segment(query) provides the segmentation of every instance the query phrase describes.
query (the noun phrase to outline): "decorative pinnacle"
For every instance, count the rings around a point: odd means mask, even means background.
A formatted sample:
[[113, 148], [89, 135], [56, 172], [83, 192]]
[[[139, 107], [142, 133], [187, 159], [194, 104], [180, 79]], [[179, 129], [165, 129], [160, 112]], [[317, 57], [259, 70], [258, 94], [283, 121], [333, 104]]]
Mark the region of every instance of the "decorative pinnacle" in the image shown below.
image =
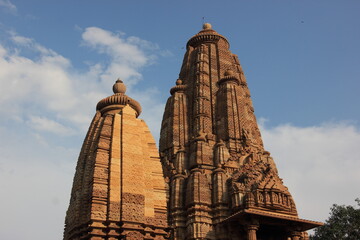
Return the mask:
[[203, 26], [203, 30], [208, 30], [212, 29], [212, 25], [209, 23], [204, 23]]
[[181, 79], [177, 79], [176, 84], [177, 85], [182, 85], [182, 80]]
[[141, 111], [141, 107], [139, 103], [135, 100], [126, 95], [125, 96], [126, 88], [126, 87], [122, 80], [118, 79], [113, 86], [113, 90], [114, 94], [103, 99], [98, 102], [96, 109], [102, 113], [102, 114], [107, 112], [110, 111], [122, 109], [123, 107], [127, 105], [129, 106], [136, 111], [136, 117], [140, 116]]
[[113, 91], [116, 95], [116, 93], [120, 93], [124, 94], [126, 91], [126, 87], [122, 80], [118, 79], [114, 85], [113, 86]]

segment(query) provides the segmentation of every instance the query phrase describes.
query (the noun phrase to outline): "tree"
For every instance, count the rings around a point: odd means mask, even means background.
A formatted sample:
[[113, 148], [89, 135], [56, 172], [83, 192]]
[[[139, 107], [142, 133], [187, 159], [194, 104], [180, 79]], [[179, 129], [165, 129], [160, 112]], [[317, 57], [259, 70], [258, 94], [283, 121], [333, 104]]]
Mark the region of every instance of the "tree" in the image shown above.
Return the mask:
[[312, 240], [360, 240], [360, 199], [358, 198], [355, 200], [357, 204], [357, 208], [353, 206], [349, 205], [348, 206], [335, 204], [331, 207], [330, 216], [326, 221], [324, 225], [316, 229], [314, 235], [311, 235], [310, 238]]

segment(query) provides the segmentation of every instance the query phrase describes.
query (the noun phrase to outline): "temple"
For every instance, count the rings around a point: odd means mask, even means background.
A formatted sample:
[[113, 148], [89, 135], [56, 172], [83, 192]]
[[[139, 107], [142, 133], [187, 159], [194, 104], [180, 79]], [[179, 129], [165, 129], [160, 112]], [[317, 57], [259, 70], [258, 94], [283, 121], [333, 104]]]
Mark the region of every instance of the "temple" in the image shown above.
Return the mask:
[[84, 141], [78, 160], [72, 189], [70, 202], [65, 221], [64, 240], [78, 240], [82, 239], [101, 240], [125, 239], [132, 240], [309, 240], [306, 231], [323, 224], [322, 223], [299, 218], [294, 200], [279, 175], [273, 158], [264, 148], [245, 76], [237, 56], [229, 51], [229, 41], [214, 30], [207, 22], [199, 33], [190, 38], [176, 85], [170, 89], [170, 96], [166, 104], [161, 127], [159, 151], [151, 134], [144, 121], [138, 118], [141, 112], [140, 104], [125, 94], [126, 88], [122, 80], [117, 80], [113, 87], [113, 95], [103, 99], [97, 105], [96, 112]]
[[187, 41], [187, 49], [176, 85], [170, 89], [171, 95], [167, 102], [163, 116], [159, 149], [165, 178], [169, 189], [168, 212], [171, 231], [171, 239], [214, 239], [253, 240], [290, 239], [294, 240], [307, 239], [305, 231], [320, 225], [322, 223], [299, 219], [293, 198], [279, 176], [276, 166], [269, 152], [265, 150], [257, 123], [245, 76], [237, 56], [229, 51], [229, 43], [227, 39], [213, 30], [210, 24], [206, 23], [201, 31]]
[[114, 94], [100, 101], [97, 105], [97, 110], [90, 126], [82, 147], [78, 161], [72, 189], [70, 203], [66, 216], [65, 223], [64, 240], [86, 239], [97, 240], [134, 239], [150, 239], [163, 240], [167, 235], [166, 191], [159, 158], [159, 154], [154, 140], [145, 122], [137, 118], [142, 110], [139, 103], [125, 94], [126, 88], [121, 80], [117, 80], [113, 87]]

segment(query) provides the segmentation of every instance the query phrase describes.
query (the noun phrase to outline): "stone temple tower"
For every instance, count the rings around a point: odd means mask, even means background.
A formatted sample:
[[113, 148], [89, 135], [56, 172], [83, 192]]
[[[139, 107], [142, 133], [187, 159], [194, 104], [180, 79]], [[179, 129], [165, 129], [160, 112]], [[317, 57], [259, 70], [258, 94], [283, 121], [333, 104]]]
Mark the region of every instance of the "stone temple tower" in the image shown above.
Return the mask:
[[125, 95], [126, 88], [122, 81], [118, 79], [113, 87], [114, 94], [100, 101], [97, 106], [97, 110], [90, 126], [82, 147], [78, 161], [72, 189], [70, 203], [66, 216], [65, 225], [64, 240], [77, 240], [82, 239], [103, 240], [128, 239], [132, 240], [145, 239], [154, 239], [158, 240], [165, 239], [167, 235], [166, 202], [165, 184], [158, 152], [153, 138], [144, 121], [137, 118], [141, 112], [141, 108], [138, 102]]
[[187, 49], [176, 85], [170, 91], [171, 95], [166, 105], [161, 128], [160, 147], [161, 161], [168, 186], [168, 214], [171, 231], [171, 238], [176, 240], [207, 239], [262, 240], [269, 239], [308, 239], [304, 231], [320, 225], [321, 223], [298, 218], [294, 200], [278, 174], [276, 166], [269, 152], [265, 151], [256, 119], [245, 76], [237, 56], [229, 51], [229, 43], [227, 39], [213, 30], [210, 24], [204, 24], [203, 29], [187, 42]]

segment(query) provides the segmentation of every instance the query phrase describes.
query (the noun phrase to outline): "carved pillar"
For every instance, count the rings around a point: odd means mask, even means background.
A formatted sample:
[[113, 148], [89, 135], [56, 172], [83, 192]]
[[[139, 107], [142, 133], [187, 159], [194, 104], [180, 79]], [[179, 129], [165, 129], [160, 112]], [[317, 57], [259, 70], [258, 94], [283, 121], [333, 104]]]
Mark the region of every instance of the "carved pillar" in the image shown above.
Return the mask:
[[301, 234], [301, 232], [297, 231], [292, 231], [291, 234], [291, 240], [300, 240]]
[[228, 202], [227, 189], [226, 181], [227, 179], [225, 170], [221, 168], [216, 168], [213, 173], [213, 189], [212, 187], [213, 193], [213, 222], [215, 227], [215, 231], [217, 239], [228, 239], [228, 232], [221, 223], [229, 214]]
[[184, 192], [185, 176], [181, 174], [178, 174], [173, 177], [171, 184], [170, 205], [170, 222], [171, 224], [174, 228], [174, 239], [176, 240], [180, 240], [185, 238], [186, 219], [184, 213], [184, 204], [183, 200], [184, 196]]
[[211, 211], [211, 196], [210, 183], [211, 179], [208, 179], [208, 175], [202, 170], [197, 168], [192, 170], [188, 179], [186, 194], [186, 200], [187, 222], [186, 221], [187, 229], [187, 240], [204, 239], [212, 239], [213, 231]]
[[257, 238], [256, 233], [259, 227], [259, 226], [254, 224], [251, 224], [247, 225], [245, 229], [246, 229], [247, 235], [247, 240], [257, 240]]
[[230, 141], [230, 145], [227, 145], [233, 150], [238, 151], [240, 150], [241, 130], [241, 114], [239, 106], [241, 105], [240, 98], [240, 89], [238, 76], [230, 69], [224, 73], [224, 77], [217, 82], [219, 87], [219, 91], [217, 93], [217, 132], [219, 138], [226, 141]]
[[301, 240], [309, 240], [309, 237], [307, 232], [302, 232]]
[[194, 136], [198, 136], [204, 133], [212, 133], [211, 108], [211, 102], [210, 104], [211, 97], [210, 93], [209, 72], [207, 49], [207, 45], [201, 45], [198, 49], [196, 60], [195, 70], [194, 93], [193, 111], [194, 121], [194, 125], [193, 132]]
[[175, 163], [175, 169], [178, 174], [183, 174], [185, 171], [186, 167], [185, 163], [186, 165], [185, 155], [185, 151], [184, 149], [180, 149], [176, 154]]
[[220, 165], [224, 165], [230, 157], [230, 154], [227, 148], [222, 140], [220, 138], [220, 140], [215, 146], [214, 155], [213, 160], [214, 158], [214, 166], [218, 167]]

